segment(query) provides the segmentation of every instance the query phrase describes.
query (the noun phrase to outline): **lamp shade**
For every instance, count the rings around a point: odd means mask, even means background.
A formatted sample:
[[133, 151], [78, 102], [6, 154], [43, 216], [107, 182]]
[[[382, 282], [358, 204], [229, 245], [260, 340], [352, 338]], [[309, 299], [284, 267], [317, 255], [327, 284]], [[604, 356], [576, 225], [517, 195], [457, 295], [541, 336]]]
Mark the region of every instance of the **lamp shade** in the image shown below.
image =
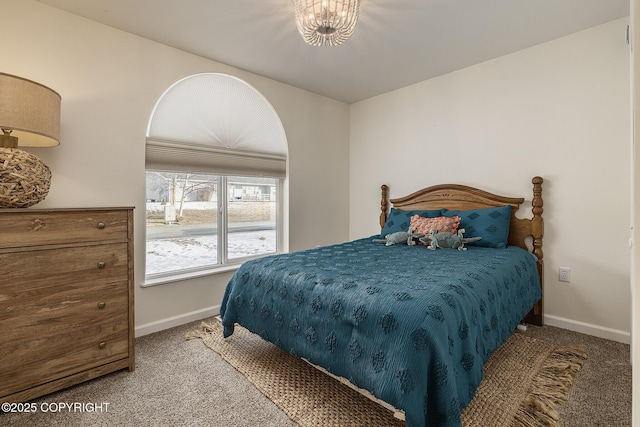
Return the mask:
[[60, 131], [60, 114], [61, 98], [59, 94], [51, 89], [36, 82], [9, 74], [0, 73], [0, 130], [11, 132], [11, 137], [17, 137], [18, 146], [41, 147], [47, 147], [59, 145]]

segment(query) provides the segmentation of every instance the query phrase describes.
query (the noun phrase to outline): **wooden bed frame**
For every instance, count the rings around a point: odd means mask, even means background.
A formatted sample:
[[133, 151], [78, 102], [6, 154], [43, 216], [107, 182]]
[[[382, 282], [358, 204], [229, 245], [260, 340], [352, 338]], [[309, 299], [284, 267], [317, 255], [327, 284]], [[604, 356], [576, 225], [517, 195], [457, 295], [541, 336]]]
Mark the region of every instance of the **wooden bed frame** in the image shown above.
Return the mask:
[[[516, 213], [525, 199], [500, 196], [472, 187], [456, 184], [445, 184], [428, 187], [401, 198], [388, 199], [388, 185], [381, 185], [382, 192], [380, 222], [381, 228], [385, 224], [389, 211], [389, 202], [398, 210], [424, 210], [445, 208], [450, 209], [478, 209], [511, 205], [512, 207], [508, 244], [520, 247], [532, 252], [537, 258], [537, 267], [540, 279], [540, 287], [544, 292], [544, 283], [543, 276], [544, 266], [542, 246], [544, 227], [542, 215], [543, 211], [542, 186], [543, 181], [542, 177], [533, 177], [532, 182], [533, 186], [532, 213], [532, 218], [516, 218]], [[543, 326], [543, 298], [533, 306], [523, 322]]]

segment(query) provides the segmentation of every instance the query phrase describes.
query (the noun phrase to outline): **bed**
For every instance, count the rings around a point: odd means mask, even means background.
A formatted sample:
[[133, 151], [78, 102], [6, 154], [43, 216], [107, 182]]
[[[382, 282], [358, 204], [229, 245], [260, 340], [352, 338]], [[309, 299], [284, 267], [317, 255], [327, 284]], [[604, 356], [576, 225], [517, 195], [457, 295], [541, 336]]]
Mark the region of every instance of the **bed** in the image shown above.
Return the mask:
[[[508, 338], [521, 321], [542, 325], [543, 254], [542, 250], [543, 224], [542, 178], [534, 177], [530, 217], [522, 218], [516, 215], [525, 198], [504, 197], [468, 186], [454, 184], [431, 186], [402, 198], [388, 199], [388, 186], [382, 186], [380, 223], [381, 235], [303, 251], [264, 257], [246, 262], [237, 270], [227, 286], [221, 307], [221, 316], [225, 337], [231, 335], [238, 324], [285, 350], [368, 392], [376, 398], [402, 411], [409, 427], [436, 426], [460, 426], [460, 413], [471, 400], [482, 378], [482, 368], [494, 350]], [[397, 244], [389, 246], [374, 242], [390, 231], [407, 229], [414, 221], [449, 221], [442, 218], [457, 218], [467, 237], [480, 236], [481, 240], [467, 244], [467, 250], [443, 249], [430, 250], [420, 245]]]

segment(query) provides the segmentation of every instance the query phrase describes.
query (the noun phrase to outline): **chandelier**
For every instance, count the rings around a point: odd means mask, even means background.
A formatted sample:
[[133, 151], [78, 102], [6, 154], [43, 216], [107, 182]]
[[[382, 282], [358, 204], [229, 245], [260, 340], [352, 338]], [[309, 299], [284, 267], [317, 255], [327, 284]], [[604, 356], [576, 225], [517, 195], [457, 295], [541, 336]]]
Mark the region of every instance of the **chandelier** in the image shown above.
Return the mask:
[[341, 44], [349, 38], [352, 34], [356, 25], [358, 17], [360, 0], [295, 0], [296, 17], [297, 27], [304, 40], [309, 44], [315, 46], [336, 46]]

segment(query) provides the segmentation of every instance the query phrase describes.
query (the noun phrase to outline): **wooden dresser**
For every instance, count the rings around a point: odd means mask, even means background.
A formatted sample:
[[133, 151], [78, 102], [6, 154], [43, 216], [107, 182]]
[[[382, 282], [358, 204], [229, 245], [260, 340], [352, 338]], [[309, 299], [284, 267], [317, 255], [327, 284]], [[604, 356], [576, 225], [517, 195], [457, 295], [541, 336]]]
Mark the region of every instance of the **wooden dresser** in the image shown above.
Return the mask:
[[0, 210], [0, 402], [23, 402], [120, 369], [134, 370], [133, 217], [133, 208], [74, 209], [35, 210], [31, 209]]

